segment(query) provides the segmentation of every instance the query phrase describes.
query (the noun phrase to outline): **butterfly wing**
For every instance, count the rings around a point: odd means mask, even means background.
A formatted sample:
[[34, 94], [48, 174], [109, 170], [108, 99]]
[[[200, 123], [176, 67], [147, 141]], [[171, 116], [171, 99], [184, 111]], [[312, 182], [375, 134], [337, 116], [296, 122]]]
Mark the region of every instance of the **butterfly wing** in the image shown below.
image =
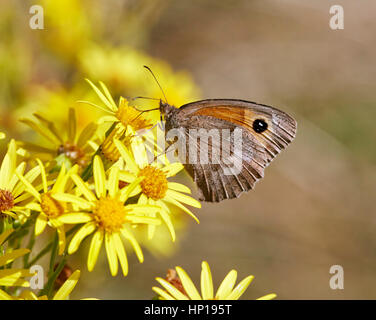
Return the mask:
[[[264, 176], [264, 170], [277, 154], [287, 147], [295, 137], [297, 125], [295, 120], [284, 112], [272, 107], [242, 100], [222, 99], [213, 99], [194, 102], [183, 106], [176, 111], [169, 121], [169, 127], [183, 128], [185, 137], [186, 149], [198, 151], [198, 162], [188, 158], [191, 151], [187, 151], [184, 159], [180, 159], [185, 165], [186, 169], [197, 185], [200, 193], [200, 200], [215, 202], [239, 197], [241, 193], [252, 189], [257, 181]], [[207, 132], [214, 129], [219, 131], [220, 138], [215, 140], [212, 136], [203, 138], [203, 133], [193, 138], [191, 133], [201, 129]], [[200, 157], [201, 153], [208, 153], [209, 162], [202, 162]], [[240, 164], [240, 168], [233, 168], [234, 159]], [[235, 136], [235, 129], [241, 132], [239, 136]], [[224, 133], [229, 131], [230, 135]]]

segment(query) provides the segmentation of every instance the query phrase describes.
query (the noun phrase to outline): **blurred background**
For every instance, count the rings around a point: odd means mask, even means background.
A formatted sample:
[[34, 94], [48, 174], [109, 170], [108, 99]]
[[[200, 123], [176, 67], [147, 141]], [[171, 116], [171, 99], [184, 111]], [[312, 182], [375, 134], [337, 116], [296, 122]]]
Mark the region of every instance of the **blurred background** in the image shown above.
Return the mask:
[[[202, 260], [209, 261], [216, 286], [232, 268], [238, 269], [239, 279], [253, 273], [255, 280], [242, 298], [253, 299], [274, 291], [280, 299], [376, 299], [376, 218], [374, 205], [376, 186], [376, 111], [375, 18], [376, 3], [371, 0], [356, 1], [298, 0], [200, 0], [181, 1], [113, 0], [101, 1], [95, 0], [27, 1], [1, 1], [0, 16], [0, 131], [6, 132], [8, 137], [45, 143], [17, 120], [39, 110], [63, 128], [69, 106], [77, 107], [81, 127], [98, 116], [90, 107], [75, 104], [76, 100], [95, 100], [90, 88], [84, 80], [103, 81], [115, 97], [144, 95], [159, 98], [161, 94], [155, 83], [142, 66], [149, 65], [160, 80], [170, 102], [179, 105], [202, 98], [239, 98], [276, 106], [294, 116], [298, 122], [298, 134], [291, 146], [279, 156], [266, 171], [266, 176], [255, 189], [235, 200], [228, 200], [218, 204], [203, 204], [203, 209], [195, 211], [202, 223], [198, 226], [191, 219], [180, 218], [177, 243], [173, 244], [165, 237], [156, 238], [146, 251], [144, 264], [139, 265], [134, 255], [130, 257], [130, 274], [111, 278], [104, 255], [92, 274], [86, 270], [87, 247], [71, 258], [71, 266], [82, 270], [82, 277], [71, 298], [94, 297], [105, 299], [148, 299], [153, 297], [152, 286], [156, 285], [155, 276], [165, 276], [168, 268], [182, 266], [198, 284]], [[329, 28], [330, 5], [342, 4], [345, 14], [345, 30], [333, 30]], [[32, 30], [29, 26], [30, 6], [40, 4], [44, 10], [44, 30]], [[344, 290], [332, 290], [329, 286], [331, 265], [341, 265], [344, 269]], [[188, 177], [182, 174], [179, 179], [194, 188]], [[1, 153], [9, 140], [1, 140]]]

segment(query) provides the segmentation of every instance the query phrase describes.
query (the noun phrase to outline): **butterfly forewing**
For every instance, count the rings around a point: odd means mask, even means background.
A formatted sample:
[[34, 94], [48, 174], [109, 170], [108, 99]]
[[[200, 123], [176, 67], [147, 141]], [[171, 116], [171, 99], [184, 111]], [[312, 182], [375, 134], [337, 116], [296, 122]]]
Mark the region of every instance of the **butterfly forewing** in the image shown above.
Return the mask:
[[[198, 101], [185, 105], [178, 109], [166, 120], [169, 128], [183, 128], [186, 139], [185, 140], [187, 153], [185, 159], [181, 159], [187, 170], [198, 186], [201, 200], [216, 202], [226, 199], [237, 198], [243, 192], [253, 188], [256, 182], [263, 177], [265, 168], [282, 149], [286, 148], [296, 135], [296, 121], [284, 112], [272, 107], [242, 100], [220, 99]], [[211, 134], [205, 136], [204, 132], [210, 132], [214, 129], [219, 131], [219, 139], [215, 139]], [[197, 154], [198, 161], [191, 161], [190, 152], [199, 150]], [[201, 161], [201, 154], [207, 153], [206, 157], [209, 161]], [[237, 163], [241, 167], [234, 167], [234, 158]], [[201, 133], [196, 135], [200, 129]]]

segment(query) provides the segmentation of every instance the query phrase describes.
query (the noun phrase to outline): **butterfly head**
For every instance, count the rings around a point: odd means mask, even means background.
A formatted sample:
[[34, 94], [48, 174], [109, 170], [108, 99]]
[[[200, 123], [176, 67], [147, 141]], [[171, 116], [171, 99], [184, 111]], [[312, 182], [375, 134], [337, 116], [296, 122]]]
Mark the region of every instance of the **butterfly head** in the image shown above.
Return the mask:
[[163, 116], [165, 118], [169, 118], [174, 112], [176, 109], [175, 107], [161, 100], [160, 99], [160, 104], [159, 109], [162, 117]]

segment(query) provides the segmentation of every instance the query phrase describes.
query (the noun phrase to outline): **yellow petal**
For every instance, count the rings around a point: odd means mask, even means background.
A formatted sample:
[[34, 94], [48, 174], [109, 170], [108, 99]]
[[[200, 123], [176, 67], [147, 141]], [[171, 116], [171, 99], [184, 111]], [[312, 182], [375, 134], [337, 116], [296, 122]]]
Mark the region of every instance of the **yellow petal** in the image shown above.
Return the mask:
[[187, 296], [182, 293], [174, 286], [168, 282], [166, 280], [159, 277], [157, 277], [156, 280], [157, 281], [166, 289], [169, 294], [177, 300], [189, 300]]
[[51, 196], [56, 200], [63, 202], [66, 202], [74, 204], [84, 210], [87, 209], [91, 208], [92, 204], [88, 201], [80, 197], [74, 195], [63, 193], [56, 193]]
[[42, 179], [43, 191], [45, 193], [47, 193], [48, 189], [47, 183], [47, 179], [45, 169], [43, 164], [40, 159], [37, 158], [36, 160], [39, 166], [41, 174]]
[[81, 177], [80, 177], [76, 174], [72, 174], [71, 177], [75, 183], [80, 192], [84, 195], [87, 200], [91, 202], [95, 202], [97, 200], [96, 198], [87, 185], [82, 179]]
[[254, 278], [254, 276], [248, 276], [240, 282], [226, 298], [226, 300], [238, 300], [248, 287]]
[[41, 234], [44, 230], [47, 224], [48, 219], [45, 214], [41, 213], [42, 214], [39, 214], [36, 220], [35, 229], [35, 235], [37, 236]]
[[30, 250], [22, 248], [23, 249], [17, 249], [2, 256], [0, 256], [0, 266], [4, 266], [18, 258], [30, 252]]
[[182, 184], [174, 182], [168, 182], [168, 189], [174, 190], [177, 191], [186, 193], [191, 194], [191, 190], [189, 188]]
[[76, 134], [77, 126], [77, 121], [75, 109], [74, 110], [71, 106], [69, 109], [68, 124], [68, 141], [72, 142], [70, 143], [75, 143]]
[[60, 226], [57, 228], [58, 236], [58, 245], [59, 249], [58, 254], [61, 255], [63, 254], [66, 246], [66, 239], [64, 226]]
[[13, 297], [12, 297], [9, 295], [4, 291], [0, 289], [0, 300], [14, 300]]
[[156, 293], [161, 297], [166, 300], [175, 300], [174, 298], [165, 291], [158, 287], [152, 287], [152, 290]]
[[140, 177], [136, 179], [132, 182], [132, 183], [122, 189], [120, 195], [120, 200], [123, 202], [125, 202], [131, 194], [133, 190], [137, 187], [144, 178], [145, 177]]
[[272, 293], [273, 294], [269, 294], [261, 297], [256, 300], [271, 300], [276, 298], [277, 296], [276, 294]]
[[62, 215], [56, 219], [63, 224], [77, 224], [89, 222], [93, 220], [94, 220], [94, 218], [92, 214], [86, 213], [80, 212], [82, 213], [77, 212], [79, 213], [69, 213]]
[[131, 154], [128, 149], [124, 146], [124, 144], [117, 139], [114, 139], [115, 146], [116, 146], [120, 153], [126, 165], [126, 171], [136, 174], [139, 172], [139, 169]]
[[4, 232], [0, 234], [0, 247], [3, 243], [10, 235], [11, 234], [14, 232], [14, 229], [9, 229], [5, 231], [2, 231]]
[[108, 188], [110, 197], [114, 198], [117, 193], [118, 193], [119, 187], [119, 168], [115, 166], [113, 166], [110, 171], [108, 182]]
[[95, 187], [95, 190], [98, 198], [105, 197], [106, 195], [106, 178], [103, 163], [101, 159], [97, 154], [94, 159], [93, 171]]
[[201, 203], [195, 199], [191, 197], [176, 191], [172, 190], [167, 190], [166, 195], [167, 195], [172, 198], [173, 198], [178, 201], [183, 203], [197, 208], [201, 208]]
[[136, 239], [130, 231], [129, 231], [125, 228], [124, 227], [121, 231], [122, 236], [130, 242], [138, 258], [140, 263], [144, 262], [144, 258], [142, 250]]
[[107, 112], [116, 112], [117, 110], [116, 106], [115, 104], [115, 108], [112, 104], [100, 90], [97, 86], [96, 86], [88, 79], [85, 80], [90, 84], [90, 85], [93, 89], [100, 99], [105, 105], [108, 109]]
[[201, 291], [203, 299], [206, 300], [212, 299], [214, 298], [213, 293], [213, 284], [212, 277], [209, 265], [205, 260], [204, 262], [202, 262], [201, 282]]
[[105, 84], [101, 81], [99, 81], [99, 83], [102, 89], [105, 96], [110, 103], [111, 107], [111, 109], [115, 112], [116, 112], [118, 108], [111, 95], [108, 89]]
[[175, 231], [170, 215], [170, 211], [167, 205], [165, 205], [163, 201], [157, 201], [157, 203], [160, 207], [161, 205], [162, 210], [159, 211], [160, 214], [162, 219], [166, 225], [169, 231], [173, 242], [175, 242], [176, 238], [176, 234]]
[[8, 184], [10, 181], [16, 167], [16, 146], [14, 141], [13, 139], [9, 145], [8, 150], [5, 156], [4, 157], [0, 170], [0, 189], [4, 189], [8, 190]]
[[187, 208], [179, 202], [173, 198], [169, 197], [171, 196], [166, 195], [164, 199], [164, 201], [166, 201], [180, 208], [191, 216], [198, 224], [200, 223], [198, 218]]
[[161, 169], [166, 175], [168, 177], [174, 176], [179, 172], [184, 169], [184, 165], [179, 162], [175, 162], [175, 163], [170, 164]]
[[97, 261], [100, 250], [102, 246], [104, 235], [103, 231], [101, 230], [97, 230], [99, 231], [96, 231], [92, 238], [89, 251], [88, 258], [88, 264], [87, 262], [88, 267], [88, 271], [90, 271], [91, 272], [94, 268]]
[[192, 300], [202, 300], [202, 299], [200, 295], [192, 281], [186, 272], [180, 267], [176, 267], [176, 270], [184, 288], [188, 295]]
[[222, 282], [220, 286], [217, 291], [216, 296], [217, 299], [222, 300], [226, 298], [229, 295], [233, 288], [235, 284], [237, 277], [237, 271], [235, 270], [231, 270]]
[[112, 276], [116, 276], [118, 272], [118, 259], [117, 257], [115, 245], [114, 246], [113, 240], [110, 234], [106, 233], [105, 236], [105, 250], [106, 248], [107, 257], [111, 273]]
[[56, 293], [53, 298], [53, 300], [66, 300], [70, 294], [73, 290], [77, 283], [80, 277], [80, 270], [76, 270], [64, 283]]
[[125, 250], [124, 251], [124, 246], [118, 233], [113, 233], [112, 236], [113, 239], [112, 240], [116, 250], [116, 253], [118, 257], [123, 273], [123, 274], [125, 277], [128, 273], [128, 262]]
[[97, 130], [98, 126], [94, 123], [89, 123], [82, 131], [78, 139], [77, 146], [81, 148], [81, 147], [85, 146], [88, 142], [95, 134]]
[[66, 170], [64, 162], [62, 165], [58, 176], [51, 191], [53, 193], [63, 193], [65, 188], [65, 185], [67, 181], [66, 174]]
[[90, 223], [86, 223], [83, 227], [82, 226], [79, 230], [73, 237], [69, 245], [68, 249], [68, 253], [71, 254], [75, 252], [79, 247], [84, 238], [95, 231], [96, 227], [95, 223], [93, 222], [88, 222]]
[[27, 192], [28, 192], [34, 196], [39, 202], [41, 201], [41, 197], [39, 193], [32, 185], [29, 181], [28, 181], [22, 176], [18, 173], [16, 171], [16, 173], [18, 177], [24, 185]]

